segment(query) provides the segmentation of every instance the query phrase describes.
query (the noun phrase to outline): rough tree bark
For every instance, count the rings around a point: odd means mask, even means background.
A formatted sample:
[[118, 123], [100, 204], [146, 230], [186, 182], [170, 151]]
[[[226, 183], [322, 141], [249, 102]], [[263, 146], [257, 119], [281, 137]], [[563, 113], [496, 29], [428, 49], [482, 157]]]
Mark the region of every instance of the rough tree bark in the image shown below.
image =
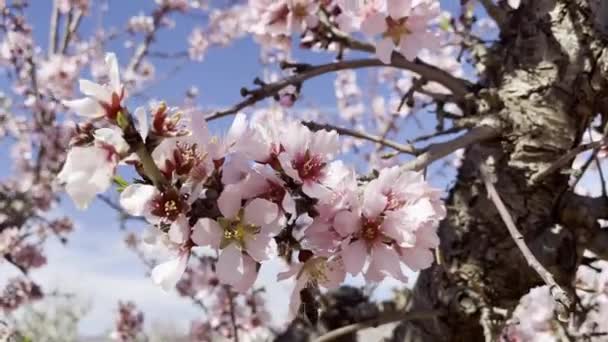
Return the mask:
[[[474, 113], [483, 117], [492, 116], [499, 121], [500, 137], [469, 148], [447, 201], [448, 215], [440, 227], [442, 263], [422, 272], [414, 290], [412, 310], [439, 309], [444, 313], [436, 319], [415, 323], [404, 323], [394, 331], [394, 341], [496, 341], [507, 318], [503, 312], [513, 310], [520, 298], [532, 287], [543, 285], [542, 281], [528, 265], [511, 238], [495, 207], [488, 197], [478, 169], [480, 163], [492, 156], [497, 180], [496, 187], [528, 244], [536, 256], [564, 288], [569, 288], [588, 238], [587, 234], [578, 234], [577, 220], [565, 220], [562, 210], [571, 197], [567, 175], [556, 172], [545, 177], [537, 184], [531, 184], [530, 177], [544, 169], [579, 143], [590, 120], [597, 113], [606, 113], [608, 57], [607, 44], [599, 29], [606, 23], [596, 19], [598, 2], [591, 0], [532, 0], [523, 2], [519, 10], [506, 12], [500, 38], [488, 52], [481, 49], [476, 52], [481, 65], [485, 66], [482, 78], [471, 100]], [[489, 317], [482, 315], [484, 311], [491, 313]], [[482, 317], [489, 322], [481, 324]]]

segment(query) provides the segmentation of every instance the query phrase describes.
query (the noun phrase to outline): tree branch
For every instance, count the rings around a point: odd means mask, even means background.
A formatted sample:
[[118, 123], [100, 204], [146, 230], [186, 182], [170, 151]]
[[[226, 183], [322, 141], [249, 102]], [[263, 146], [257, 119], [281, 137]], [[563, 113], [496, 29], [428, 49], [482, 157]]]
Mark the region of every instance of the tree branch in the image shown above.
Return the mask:
[[[436, 82], [444, 86], [448, 89], [459, 99], [464, 99], [465, 95], [470, 92], [470, 88], [472, 88], [472, 83], [466, 80], [458, 78], [446, 71], [431, 65], [416, 57], [413, 61], [409, 61], [399, 53], [395, 52], [392, 55], [391, 65], [414, 72], [429, 81]], [[349, 48], [353, 50], [362, 51], [375, 54], [375, 47], [371, 44], [359, 41], [338, 30], [332, 25], [327, 25], [334, 39], [345, 47]]]
[[516, 226], [511, 215], [500, 197], [493, 183], [492, 177], [485, 168], [484, 166], [480, 166], [480, 171], [489, 197], [498, 211], [501, 218], [505, 224], [512, 238], [524, 257], [528, 264], [541, 278], [550, 288], [550, 292], [557, 305], [558, 320], [563, 321], [567, 321], [572, 305], [572, 300], [566, 291], [561, 288], [552, 275], [538, 260], [527, 245], [523, 236], [519, 231]]
[[378, 59], [356, 59], [358, 60], [341, 61], [315, 66], [310, 66], [304, 69], [300, 72], [294, 75], [273, 83], [263, 85], [259, 88], [254, 90], [245, 90], [245, 95], [249, 97], [234, 106], [226, 110], [217, 112], [210, 115], [205, 118], [206, 122], [230, 115], [235, 114], [241, 110], [262, 100], [275, 95], [282, 89], [289, 85], [293, 85], [300, 84], [309, 79], [325, 74], [342, 70], [353, 69], [382, 66], [388, 66]]
[[438, 316], [440, 312], [434, 311], [430, 311], [428, 312], [391, 312], [383, 313], [380, 317], [364, 322], [351, 324], [328, 332], [314, 340], [314, 342], [329, 342], [337, 339], [341, 337], [367, 328], [376, 327], [395, 322], [432, 319]]
[[530, 184], [537, 184], [543, 179], [550, 175], [556, 171], [564, 167], [568, 164], [579, 154], [588, 150], [593, 149], [600, 148], [604, 141], [597, 141], [592, 143], [582, 144], [572, 149], [555, 161], [555, 162], [545, 169], [540, 171], [533, 175], [530, 179]]
[[449, 141], [430, 145], [423, 150], [424, 152], [416, 158], [402, 165], [402, 170], [416, 171], [420, 171], [422, 170], [435, 161], [444, 157], [461, 148], [464, 148], [475, 143], [497, 137], [499, 133], [498, 129], [486, 125], [482, 125], [472, 129], [463, 135]]
[[323, 130], [335, 130], [338, 134], [350, 136], [356, 138], [370, 141], [383, 146], [389, 147], [399, 152], [408, 154], [417, 155], [419, 154], [418, 150], [412, 145], [408, 144], [402, 144], [389, 140], [383, 138], [378, 136], [355, 130], [336, 126], [329, 124], [322, 124], [310, 121], [305, 121], [301, 123], [314, 131]]
[[48, 55], [49, 57], [57, 52], [58, 42], [58, 29], [59, 15], [58, 0], [54, 0], [53, 3], [50, 20], [49, 35], [49, 42]]
[[78, 10], [74, 15], [72, 11], [70, 11], [66, 25], [65, 30], [63, 42], [60, 50], [62, 54], [65, 54], [69, 45], [71, 39], [73, 35], [77, 30], [82, 20], [83, 15], [82, 11]]

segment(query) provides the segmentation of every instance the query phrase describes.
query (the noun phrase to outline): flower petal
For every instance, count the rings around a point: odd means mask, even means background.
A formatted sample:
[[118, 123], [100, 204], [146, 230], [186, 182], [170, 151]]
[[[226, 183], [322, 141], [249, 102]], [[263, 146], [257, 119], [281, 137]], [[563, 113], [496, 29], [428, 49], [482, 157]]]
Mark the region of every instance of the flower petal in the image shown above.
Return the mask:
[[219, 224], [215, 221], [211, 219], [207, 218], [200, 218], [197, 222], [193, 228], [191, 239], [199, 246], [209, 246], [216, 249], [220, 247], [221, 240], [223, 236], [223, 230]]
[[387, 38], [385, 38], [376, 43], [376, 55], [382, 62], [386, 64], [390, 64], [391, 63], [392, 55], [394, 49], [394, 45], [392, 41]]
[[243, 255], [241, 251], [237, 246], [236, 243], [231, 243], [223, 249], [219, 257], [216, 265], [218, 278], [222, 283], [230, 285], [237, 283], [244, 274], [243, 261]]
[[274, 203], [264, 199], [256, 198], [247, 205], [244, 210], [244, 220], [248, 223], [253, 224], [257, 226], [262, 226], [267, 225], [275, 221], [278, 215], [278, 206]]
[[341, 254], [345, 269], [349, 274], [355, 275], [359, 273], [363, 268], [368, 255], [367, 248], [365, 244], [362, 240], [358, 240], [354, 242], [349, 244], [343, 244]]
[[83, 79], [79, 79], [79, 86], [82, 93], [92, 98], [97, 100], [108, 104], [112, 102], [112, 94], [109, 90], [102, 86], [89, 80]]
[[223, 192], [220, 195], [218, 199], [218, 206], [220, 211], [224, 217], [229, 218], [235, 218], [237, 215], [241, 207], [241, 194], [238, 188], [230, 185], [225, 187]]
[[403, 282], [407, 282], [407, 278], [403, 273], [401, 269], [400, 260], [399, 256], [395, 250], [383, 243], [375, 243], [371, 252], [371, 261], [365, 276], [367, 280], [374, 281], [382, 281], [387, 275], [395, 279]]
[[188, 219], [183, 215], [181, 215], [172, 223], [168, 232], [169, 239], [174, 243], [179, 244], [183, 244], [189, 240], [191, 232], [191, 228], [189, 224]]
[[355, 214], [350, 211], [345, 210], [338, 213], [335, 217], [333, 222], [333, 226], [336, 231], [343, 237], [353, 234], [360, 228], [360, 219], [359, 215]]
[[119, 73], [119, 67], [116, 55], [113, 53], [107, 53], [105, 57], [105, 62], [108, 69], [108, 73], [111, 89], [118, 94], [122, 91]]
[[142, 138], [142, 139], [145, 143], [148, 133], [149, 129], [149, 126], [147, 114], [145, 108], [140, 106], [136, 108], [134, 114], [137, 120], [136, 125], [137, 130]]
[[154, 186], [142, 184], [133, 184], [126, 187], [121, 193], [119, 202], [122, 208], [129, 214], [135, 216], [143, 216], [146, 210], [148, 204], [158, 192]]
[[256, 261], [261, 262], [269, 259], [276, 254], [277, 245], [274, 239], [267, 235], [263, 234], [254, 234], [246, 236], [245, 241], [245, 247], [248, 254]]
[[385, 32], [387, 29], [386, 17], [385, 14], [378, 12], [374, 12], [366, 17], [361, 24], [361, 31], [367, 35], [374, 36]]
[[66, 100], [62, 101], [62, 104], [80, 116], [92, 118], [100, 117], [105, 115], [105, 111], [103, 107], [96, 100], [89, 98], [81, 98], [83, 99], [70, 100]]
[[397, 20], [407, 17], [410, 15], [412, 7], [412, 0], [387, 0], [387, 10], [392, 19]]
[[161, 286], [165, 291], [168, 291], [175, 287], [175, 286], [185, 271], [190, 254], [189, 252], [185, 252], [180, 254], [177, 258], [173, 259], [158, 265], [152, 270], [151, 275], [154, 283]]

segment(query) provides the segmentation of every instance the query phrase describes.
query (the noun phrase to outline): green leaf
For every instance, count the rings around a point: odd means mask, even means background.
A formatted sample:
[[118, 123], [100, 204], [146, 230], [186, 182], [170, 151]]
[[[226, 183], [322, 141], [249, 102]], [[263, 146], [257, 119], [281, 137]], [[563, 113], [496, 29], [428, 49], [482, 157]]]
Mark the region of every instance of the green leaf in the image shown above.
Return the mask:
[[116, 120], [119, 127], [124, 130], [129, 126], [129, 121], [127, 115], [126, 115], [121, 111], [120, 110], [117, 114], [117, 116]]
[[116, 184], [118, 193], [119, 192], [122, 192], [126, 187], [130, 185], [126, 180], [119, 175], [115, 175], [112, 179], [115, 184]]

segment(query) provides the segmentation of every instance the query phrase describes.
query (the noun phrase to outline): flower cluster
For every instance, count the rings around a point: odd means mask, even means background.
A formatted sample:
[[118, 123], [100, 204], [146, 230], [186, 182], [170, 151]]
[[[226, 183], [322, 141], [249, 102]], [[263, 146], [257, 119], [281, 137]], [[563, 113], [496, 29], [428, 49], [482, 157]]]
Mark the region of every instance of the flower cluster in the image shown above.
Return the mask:
[[144, 108], [137, 108], [131, 116], [123, 103], [125, 92], [118, 78], [118, 65], [113, 54], [106, 58], [110, 77], [108, 85], [83, 80], [79, 83], [86, 98], [63, 102], [78, 114], [104, 123], [105, 127], [98, 128], [90, 121], [76, 138], [59, 177], [78, 207], [85, 208], [95, 195], [108, 189], [121, 161], [133, 165], [142, 178], [132, 184], [121, 181], [120, 205], [130, 215], [143, 217], [153, 226], [145, 242], [163, 246], [173, 257], [155, 267], [151, 272], [153, 280], [167, 290], [174, 287], [184, 272], [195, 247], [202, 246], [211, 248], [217, 256], [216, 271], [218, 281], [244, 294], [255, 283], [260, 265], [273, 258], [282, 257], [292, 266], [280, 278], [295, 278], [297, 284], [292, 297], [292, 309], [297, 310], [300, 290], [312, 284], [329, 288], [338, 286], [348, 273], [355, 275], [362, 273], [369, 282], [377, 282], [389, 276], [406, 282], [402, 266], [417, 270], [429, 267], [434, 259], [431, 250], [439, 245], [435, 229], [445, 213], [438, 191], [430, 187], [420, 174], [395, 167], [383, 170], [370, 182], [359, 184], [354, 171], [336, 158], [340, 145], [336, 131], [312, 131], [298, 121], [256, 120], [248, 121], [244, 114], [238, 114], [228, 132], [222, 137], [212, 136], [204, 120], [192, 116], [188, 120], [162, 103], [153, 108], [151, 121]]
[[142, 335], [143, 331], [144, 316], [142, 312], [137, 309], [136, 305], [132, 302], [119, 302], [118, 313], [116, 320], [115, 330], [110, 335], [112, 340], [124, 342], [136, 341], [138, 337]]
[[360, 31], [372, 38], [381, 37], [376, 43], [376, 53], [379, 59], [386, 63], [390, 63], [392, 53], [395, 49], [405, 57], [411, 60], [415, 58], [422, 49], [437, 49], [440, 41], [438, 34], [430, 29], [430, 23], [438, 17], [440, 13], [439, 2], [434, 0], [423, 0], [419, 1], [405, 0], [394, 0], [359, 2], [360, 1], [343, 0], [341, 6], [342, 12], [337, 19], [337, 23], [342, 30], [349, 32]]

